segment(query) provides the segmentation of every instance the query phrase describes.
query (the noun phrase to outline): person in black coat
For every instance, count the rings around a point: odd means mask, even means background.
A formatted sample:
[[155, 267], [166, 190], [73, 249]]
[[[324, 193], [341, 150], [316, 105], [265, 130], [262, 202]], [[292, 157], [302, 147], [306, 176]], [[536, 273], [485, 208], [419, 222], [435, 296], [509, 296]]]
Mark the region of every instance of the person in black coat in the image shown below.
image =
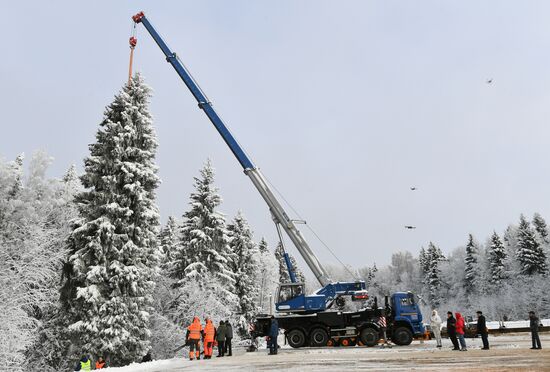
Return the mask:
[[530, 327], [532, 339], [532, 348], [530, 349], [542, 349], [541, 344], [541, 342], [538, 334], [539, 328], [539, 320], [534, 311], [530, 311], [529, 313]]
[[277, 320], [272, 316], [271, 315], [271, 320], [268, 343], [269, 347], [270, 350], [269, 355], [276, 355], [278, 351], [277, 337], [278, 337], [279, 332], [279, 328]]
[[447, 314], [447, 332], [450, 339], [454, 347], [453, 350], [460, 350], [460, 349], [456, 334], [456, 320], [453, 315], [453, 313], [449, 311]]
[[486, 323], [486, 319], [482, 313], [482, 311], [477, 311], [476, 313], [478, 318], [477, 320], [476, 333], [480, 335], [482, 339], [483, 345], [482, 351], [483, 350], [489, 350], [488, 333]]
[[226, 337], [224, 354], [228, 356], [232, 356], [232, 347], [233, 329], [231, 325], [228, 320], [225, 321], [226, 333]]

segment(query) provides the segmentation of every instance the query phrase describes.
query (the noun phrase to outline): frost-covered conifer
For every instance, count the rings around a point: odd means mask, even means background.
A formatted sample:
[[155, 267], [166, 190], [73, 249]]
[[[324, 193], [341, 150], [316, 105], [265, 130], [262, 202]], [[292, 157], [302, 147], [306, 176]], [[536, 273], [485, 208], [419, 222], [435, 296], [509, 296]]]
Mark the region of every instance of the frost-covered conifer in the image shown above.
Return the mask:
[[506, 277], [505, 266], [505, 261], [507, 257], [506, 251], [504, 246], [498, 234], [494, 231], [491, 237], [488, 252], [489, 271], [490, 269], [489, 278], [490, 282], [495, 285], [499, 285]]
[[535, 213], [533, 219], [533, 225], [542, 242], [544, 243], [548, 243], [549, 241], [549, 235], [548, 228], [546, 222], [542, 216], [538, 213]]
[[419, 267], [421, 275], [424, 276], [427, 274], [429, 267], [429, 259], [427, 255], [426, 249], [422, 246], [420, 251], [419, 254]]
[[429, 242], [428, 248], [426, 252], [427, 262], [427, 270], [426, 279], [428, 287], [429, 297], [430, 304], [434, 307], [438, 306], [440, 302], [440, 295], [439, 291], [441, 284], [441, 277], [440, 279], [441, 271], [439, 265], [444, 257], [441, 252], [440, 248], [436, 246], [433, 242]]
[[267, 241], [262, 237], [258, 246], [259, 253], [258, 260], [258, 266], [257, 270], [259, 275], [257, 279], [259, 283], [259, 289], [258, 298], [256, 302], [258, 306], [259, 311], [263, 313], [267, 313], [270, 307], [269, 301], [278, 283], [279, 277], [279, 264], [273, 253], [269, 250]]
[[178, 243], [179, 243], [177, 234], [178, 232], [178, 224], [176, 220], [173, 216], [169, 216], [168, 220], [166, 224], [161, 230], [159, 235], [160, 245], [162, 257], [162, 264], [163, 270], [169, 271], [174, 258]]
[[77, 352], [86, 351], [95, 356], [108, 356], [113, 366], [126, 364], [140, 359], [150, 348], [149, 338], [150, 334], [149, 327], [154, 275], [158, 262], [157, 238], [159, 219], [155, 198], [155, 191], [159, 183], [154, 162], [157, 143], [151, 116], [148, 109], [150, 90], [138, 73], [114, 98], [113, 102], [107, 106], [94, 143], [89, 146], [90, 154], [85, 160], [84, 174], [80, 177], [85, 190], [76, 196], [80, 218], [68, 240], [70, 251], [67, 263], [64, 270], [63, 303], [70, 315], [70, 330], [76, 343]]
[[234, 255], [234, 259], [230, 261], [230, 267], [234, 273], [235, 281], [235, 288], [234, 293], [238, 298], [237, 313], [239, 317], [238, 321], [237, 332], [241, 337], [245, 337], [248, 333], [248, 326], [251, 322], [257, 313], [257, 307], [255, 301], [259, 293], [261, 283], [258, 281], [259, 277], [259, 251], [252, 239], [252, 232], [247, 221], [240, 210], [233, 220], [228, 226], [229, 236], [229, 245], [231, 250]]
[[224, 215], [215, 209], [223, 202], [214, 183], [214, 170], [209, 159], [200, 172], [200, 178], [195, 177], [195, 190], [190, 196], [190, 210], [184, 213], [182, 226], [180, 230], [181, 239], [174, 256], [174, 263], [171, 276], [179, 281], [178, 285], [182, 285], [185, 281], [191, 278], [200, 278], [204, 273], [208, 272], [218, 279], [228, 293], [233, 293], [235, 278], [229, 267], [232, 256], [228, 243], [228, 234]]
[[268, 244], [266, 240], [262, 237], [260, 240], [260, 242], [258, 244], [258, 248], [259, 252], [263, 254], [264, 253], [268, 252]]
[[536, 273], [540, 273], [543, 274], [547, 272], [546, 256], [543, 249], [536, 238], [535, 232], [523, 215], [520, 216], [520, 221], [517, 232], [517, 258], [521, 266], [521, 273], [528, 275], [532, 275]]
[[465, 268], [464, 285], [465, 293], [469, 294], [475, 291], [477, 277], [479, 276], [479, 269], [477, 264], [478, 260], [478, 248], [476, 243], [472, 234], [469, 234], [468, 241], [466, 247]]

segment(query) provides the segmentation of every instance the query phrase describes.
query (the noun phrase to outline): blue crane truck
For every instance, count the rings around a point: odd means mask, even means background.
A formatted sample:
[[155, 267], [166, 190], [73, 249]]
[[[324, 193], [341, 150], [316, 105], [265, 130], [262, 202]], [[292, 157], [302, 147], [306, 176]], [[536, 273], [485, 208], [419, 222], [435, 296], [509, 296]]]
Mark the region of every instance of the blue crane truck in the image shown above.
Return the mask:
[[[423, 334], [422, 316], [413, 294], [399, 292], [386, 299], [385, 308], [380, 308], [376, 305], [354, 312], [343, 312], [347, 300], [364, 301], [368, 299], [365, 282], [359, 279], [347, 282], [333, 282], [298, 228], [297, 223], [302, 222], [291, 219], [276, 197], [262, 172], [254, 164], [217, 113], [213, 105], [176, 54], [169, 47], [142, 11], [132, 17], [133, 21], [144, 26], [196, 100], [199, 107], [212, 123], [266, 203], [272, 216], [279, 238], [291, 283], [281, 283], [278, 289], [276, 307], [280, 328], [284, 329], [288, 341], [292, 347], [329, 345], [336, 342], [343, 345], [356, 343], [371, 346], [378, 342], [378, 319], [384, 313], [387, 319], [389, 334], [396, 344], [405, 345], [410, 343], [415, 335]], [[303, 283], [298, 283], [284, 245], [283, 230], [290, 239], [322, 287], [311, 295], [306, 295]], [[256, 320], [253, 336], [258, 337], [266, 335], [270, 317], [260, 315]], [[135, 47], [137, 40], [132, 36], [129, 43]]]
[[[397, 345], [409, 345], [415, 337], [423, 337], [425, 332], [419, 306], [415, 297], [411, 292], [396, 292], [389, 297], [385, 296], [385, 307], [378, 307], [376, 298], [372, 306], [350, 312], [330, 310], [310, 313], [278, 313], [275, 317], [280, 328], [284, 330], [285, 336], [289, 345], [294, 348], [309, 346], [315, 347], [324, 346], [374, 346], [378, 343], [380, 336], [379, 318], [384, 315], [386, 319], [388, 337]], [[261, 315], [256, 318], [252, 333], [252, 337], [262, 337], [268, 334], [271, 321], [271, 315]]]

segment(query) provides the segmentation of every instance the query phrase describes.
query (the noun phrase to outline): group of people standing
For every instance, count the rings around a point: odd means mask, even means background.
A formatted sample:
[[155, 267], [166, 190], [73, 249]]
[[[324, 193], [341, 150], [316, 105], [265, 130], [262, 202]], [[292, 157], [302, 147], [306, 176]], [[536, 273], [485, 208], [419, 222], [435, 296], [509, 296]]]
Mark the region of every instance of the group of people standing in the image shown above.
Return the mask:
[[[447, 319], [446, 323], [447, 333], [453, 345], [453, 350], [467, 351], [467, 346], [465, 338], [465, 330], [466, 326], [464, 318], [461, 313], [457, 312], [454, 315], [450, 310], [447, 314]], [[476, 311], [477, 317], [476, 333], [481, 336], [483, 345], [482, 350], [489, 350], [488, 331], [486, 324], [486, 319], [482, 312], [483, 311]], [[430, 325], [436, 339], [438, 349], [442, 347], [441, 334], [442, 321], [436, 309], [434, 309], [430, 318]]]
[[[447, 333], [453, 345], [453, 350], [467, 351], [467, 347], [465, 337], [465, 330], [466, 326], [465, 321], [461, 313], [457, 312], [454, 315], [450, 310], [447, 314], [447, 319], [446, 323]], [[477, 311], [476, 335], [480, 335], [482, 340], [483, 345], [482, 350], [489, 350], [488, 331], [485, 317], [481, 311]], [[530, 328], [532, 339], [532, 349], [541, 349], [541, 344], [538, 332], [540, 323], [534, 312], [529, 311]], [[442, 347], [441, 334], [441, 329], [442, 321], [436, 309], [434, 309], [430, 318], [430, 323], [431, 329], [436, 339], [438, 349]]]
[[229, 321], [220, 321], [218, 328], [214, 327], [213, 323], [209, 318], [205, 318], [205, 325], [203, 327], [198, 317], [194, 317], [193, 322], [187, 327], [186, 342], [189, 346], [189, 360], [199, 360], [201, 355], [200, 346], [201, 339], [204, 345], [203, 348], [204, 359], [211, 359], [213, 352], [213, 347], [217, 344], [218, 353], [217, 357], [232, 356], [232, 346], [233, 330]]

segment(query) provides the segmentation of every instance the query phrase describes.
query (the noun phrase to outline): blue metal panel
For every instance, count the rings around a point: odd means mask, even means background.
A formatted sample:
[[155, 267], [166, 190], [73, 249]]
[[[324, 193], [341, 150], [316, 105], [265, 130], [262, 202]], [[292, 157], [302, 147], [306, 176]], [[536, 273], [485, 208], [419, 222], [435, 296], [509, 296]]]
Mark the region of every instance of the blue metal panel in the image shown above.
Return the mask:
[[170, 49], [145, 16], [142, 16], [141, 21], [147, 30], [165, 55], [167, 60], [173, 67], [196, 99], [200, 108], [203, 110], [231, 150], [234, 155], [245, 170], [255, 168], [251, 161], [213, 108], [211, 103], [176, 56]]
[[292, 283], [296, 283], [297, 282], [296, 278], [292, 265], [290, 258], [287, 252], [284, 252], [283, 256], [289, 273], [290, 279]]

